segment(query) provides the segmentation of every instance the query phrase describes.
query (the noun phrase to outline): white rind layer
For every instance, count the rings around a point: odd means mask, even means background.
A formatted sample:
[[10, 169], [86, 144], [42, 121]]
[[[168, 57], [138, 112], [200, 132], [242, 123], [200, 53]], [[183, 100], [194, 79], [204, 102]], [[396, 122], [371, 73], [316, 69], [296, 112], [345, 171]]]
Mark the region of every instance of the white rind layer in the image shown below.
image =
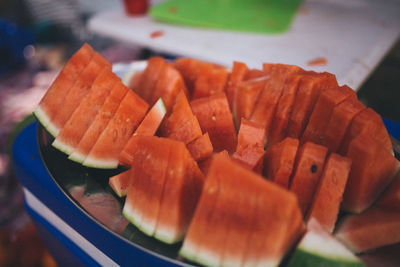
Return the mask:
[[75, 151], [73, 153], [69, 155], [68, 159], [69, 159], [73, 161], [78, 163], [82, 163], [85, 160], [86, 156], [82, 154]]
[[183, 233], [179, 233], [176, 228], [170, 228], [161, 226], [158, 224], [154, 234], [154, 237], [159, 240], [160, 240], [165, 243], [169, 244], [173, 244], [178, 242], [182, 240], [183, 238]]
[[141, 216], [142, 216], [139, 212], [129, 205], [125, 204], [122, 212], [124, 216], [127, 220], [133, 224], [138, 227], [138, 225], [140, 221]]
[[153, 236], [155, 231], [156, 225], [156, 220], [152, 220], [145, 218], [146, 217], [142, 215], [141, 222], [140, 221], [140, 226], [138, 226], [139, 229], [147, 235], [152, 236]]
[[50, 118], [44, 110], [39, 106], [35, 109], [34, 114], [35, 116], [46, 130], [54, 137], [56, 137], [60, 131], [60, 129], [53, 124], [50, 120]]
[[214, 251], [210, 251], [207, 247], [199, 247], [197, 253], [196, 253], [194, 261], [203, 265], [208, 266], [220, 266], [221, 262], [221, 255], [220, 255]]
[[118, 167], [118, 160], [107, 160], [97, 159], [93, 157], [89, 157], [89, 156], [83, 161], [82, 165], [89, 167], [97, 168], [102, 169], [114, 169]]
[[182, 247], [179, 252], [179, 256], [180, 255], [185, 258], [189, 260], [194, 261], [197, 250], [197, 246], [193, 244], [187, 239], [185, 239], [185, 240]]
[[52, 146], [61, 151], [69, 155], [72, 153], [73, 153], [74, 149], [72, 146], [70, 146], [56, 138], [53, 142], [52, 145]]

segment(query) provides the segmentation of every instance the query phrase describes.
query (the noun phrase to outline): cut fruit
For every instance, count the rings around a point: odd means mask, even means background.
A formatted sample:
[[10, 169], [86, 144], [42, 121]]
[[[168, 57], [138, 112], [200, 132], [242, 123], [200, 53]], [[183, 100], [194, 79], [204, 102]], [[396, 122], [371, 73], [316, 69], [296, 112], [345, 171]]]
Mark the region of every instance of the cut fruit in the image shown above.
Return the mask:
[[295, 165], [289, 188], [291, 192], [295, 193], [298, 199], [300, 208], [301, 208], [303, 215], [305, 215], [311, 203], [321, 175], [322, 174], [326, 156], [327, 154], [327, 149], [326, 147], [309, 142], [308, 142], [300, 146], [299, 150], [296, 157]]
[[185, 94], [181, 91], [178, 95], [171, 114], [164, 122], [160, 128], [161, 136], [170, 138], [174, 140], [181, 141], [186, 144], [190, 143], [201, 136], [202, 132], [198, 121], [196, 117], [194, 116]]
[[65, 97], [80, 75], [81, 73], [90, 62], [94, 52], [90, 45], [89, 46], [86, 42], [71, 58], [66, 64], [41, 100], [38, 106], [35, 110], [34, 113], [36, 117], [47, 130], [47, 127], [58, 110], [63, 103]]
[[237, 147], [235, 152], [232, 156], [232, 160], [233, 159], [241, 164], [245, 167], [256, 172], [261, 174], [263, 168], [264, 148], [264, 128], [260, 125], [242, 118], [240, 127], [238, 135], [238, 142]]
[[92, 123], [83, 136], [79, 142], [73, 153], [69, 157], [69, 159], [79, 163], [82, 163], [96, 142], [100, 135], [106, 127], [111, 119], [114, 115], [117, 110], [120, 103], [127, 93], [129, 89], [121, 83], [117, 83], [112, 90], [110, 94], [94, 119]]
[[116, 175], [109, 178], [109, 184], [110, 186], [113, 190], [119, 197], [123, 197], [126, 196], [130, 182], [130, 178], [132, 171], [130, 170], [128, 170], [126, 171]]
[[228, 77], [228, 71], [224, 68], [216, 68], [212, 66], [203, 71], [197, 74], [197, 78], [194, 85], [194, 90], [192, 96], [192, 100], [198, 98], [207, 97], [215, 94], [224, 92], [227, 83]]
[[330, 152], [337, 152], [339, 148], [345, 134], [353, 118], [360, 112], [366, 108], [358, 99], [353, 98], [349, 98], [335, 107], [330, 118], [324, 134], [322, 141], [322, 145], [326, 146]]
[[50, 117], [51, 123], [46, 127], [53, 136], [57, 136], [59, 132], [63, 127], [82, 100], [89, 92], [95, 79], [103, 69], [107, 69], [111, 72], [111, 67], [110, 63], [99, 54], [95, 52], [91, 60], [76, 80], [74, 84], [70, 89], [63, 99], [62, 104], [58, 108], [57, 112], [53, 114], [51, 118]]
[[399, 172], [396, 176], [396, 177], [392, 183], [388, 186], [388, 188], [382, 195], [377, 203], [377, 206], [390, 210], [395, 211], [399, 211], [400, 213], [400, 174]]
[[347, 211], [355, 213], [359, 213], [371, 206], [383, 191], [390, 183], [398, 170], [400, 165], [396, 158], [386, 150], [383, 146], [372, 139], [368, 132], [364, 131], [351, 141], [346, 156], [352, 160], [352, 166], [344, 195], [342, 208]]
[[340, 147], [339, 151], [343, 156], [347, 153], [350, 142], [357, 136], [362, 132], [367, 132], [370, 136], [375, 141], [385, 147], [389, 152], [393, 154], [393, 149], [390, 137], [384, 124], [381, 117], [371, 108], [367, 108], [356, 115], [353, 119], [347, 131]]
[[93, 83], [92, 87], [88, 95], [84, 98], [61, 130], [52, 144], [56, 148], [69, 155], [72, 153], [79, 143], [85, 133], [90, 126], [96, 116], [99, 112], [107, 97], [110, 93], [117, 82], [121, 80], [107, 68], [101, 72]]
[[316, 220], [311, 220], [307, 225], [307, 231], [301, 240], [294, 253], [287, 265], [289, 267], [296, 267], [300, 266], [305, 267], [333, 267], [337, 266], [346, 267], [362, 267], [366, 265], [336, 239], [322, 228]]
[[324, 170], [314, 196], [311, 207], [308, 212], [308, 220], [315, 219], [327, 232], [331, 233], [333, 232], [338, 215], [343, 195], [348, 178], [351, 166], [351, 160], [345, 157], [340, 156], [334, 153], [329, 155], [325, 165]]
[[294, 167], [294, 164], [300, 140], [288, 137], [279, 143], [272, 146], [266, 150], [264, 161], [264, 176], [268, 179], [276, 183], [286, 189], [288, 189], [291, 175]]
[[204, 134], [193, 141], [187, 144], [187, 147], [194, 160], [198, 161], [202, 161], [206, 159], [211, 156], [213, 151], [213, 147], [210, 139], [208, 133]]
[[[301, 234], [303, 223], [301, 219], [301, 213], [298, 207], [296, 197], [291, 193], [279, 187], [235, 163], [222, 154], [214, 156], [206, 180], [205, 186], [182, 247], [180, 254], [190, 260], [201, 264], [213, 266], [221, 264], [248, 265], [264, 264], [268, 263], [272, 266], [278, 265], [283, 256], [291, 246], [296, 238]], [[229, 234], [242, 237], [242, 243], [237, 246], [231, 243]], [[239, 197], [246, 195], [251, 197]]]
[[132, 145], [131, 139], [135, 136], [139, 135], [144, 136], [153, 136], [156, 132], [160, 125], [166, 113], [165, 107], [161, 98], [160, 98], [146, 115], [142, 122], [140, 124], [132, 136], [124, 147], [119, 156], [119, 163], [122, 165], [130, 166], [131, 162], [131, 156], [130, 156], [135, 148]]
[[377, 208], [371, 208], [360, 214], [354, 215], [350, 215], [344, 218], [339, 225], [337, 230], [335, 236], [354, 252], [357, 253], [363, 252], [400, 242], [400, 213]]
[[310, 116], [309, 121], [300, 139], [302, 143], [309, 141], [318, 144], [322, 144], [325, 131], [328, 125], [330, 118], [335, 107], [348, 98], [351, 97], [357, 99], [356, 93], [352, 89], [346, 86], [332, 88], [322, 91], [318, 99]]
[[233, 106], [234, 96], [236, 88], [236, 84], [244, 80], [248, 71], [247, 65], [244, 63], [236, 61], [233, 62], [232, 70], [229, 76], [227, 84], [226, 93], [227, 97], [231, 110], [233, 110]]
[[306, 72], [306, 75], [303, 75], [296, 94], [295, 100], [289, 120], [287, 130], [287, 137], [300, 138], [308, 123], [309, 119], [314, 107], [317, 100], [321, 92], [330, 88], [334, 87], [338, 87], [336, 79], [334, 75], [326, 72], [322, 73]]
[[99, 137], [86, 158], [83, 163], [84, 166], [108, 169], [117, 168], [119, 161], [118, 157], [124, 147], [145, 115], [149, 105], [135, 93], [129, 90], [125, 97], [121, 102], [115, 114]]
[[217, 94], [206, 98], [197, 99], [191, 102], [191, 106], [194, 114], [197, 118], [203, 133], [208, 132], [215, 152], [218, 152], [226, 149], [230, 154], [235, 150], [237, 139], [232, 117], [226, 97], [224, 93], [221, 94]]

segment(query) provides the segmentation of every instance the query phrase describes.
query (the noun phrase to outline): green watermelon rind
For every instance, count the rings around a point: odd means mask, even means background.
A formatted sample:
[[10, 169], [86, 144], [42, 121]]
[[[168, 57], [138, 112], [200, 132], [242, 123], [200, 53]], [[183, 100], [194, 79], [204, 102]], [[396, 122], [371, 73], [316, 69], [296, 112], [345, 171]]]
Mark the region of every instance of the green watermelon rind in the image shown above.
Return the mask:
[[76, 151], [75, 151], [69, 155], [68, 159], [75, 162], [79, 163], [83, 163], [86, 158], [86, 155], [83, 154]]
[[50, 118], [44, 110], [39, 105], [33, 112], [35, 116], [44, 128], [54, 137], [56, 137], [60, 131], [60, 129], [53, 124], [50, 119]]
[[70, 146], [56, 138], [51, 145], [55, 148], [63, 152], [68, 155], [72, 154], [74, 150], [74, 147]]
[[312, 251], [308, 251], [300, 248], [298, 248], [295, 252], [287, 266], [288, 267], [296, 267], [300, 266], [305, 267], [358, 267], [364, 267], [365, 265], [363, 262], [351, 259], [337, 258], [332, 258], [327, 255], [319, 255]]
[[83, 166], [94, 168], [103, 169], [114, 169], [118, 168], [118, 164], [119, 164], [118, 160], [113, 160], [115, 159], [109, 160], [97, 159], [93, 157], [89, 157], [88, 155], [82, 163]]
[[164, 228], [166, 227], [160, 227], [158, 224], [155, 232], [153, 236], [157, 239], [167, 244], [174, 244], [180, 242], [182, 239], [183, 241], [184, 234], [175, 234], [171, 232], [177, 232], [175, 231], [170, 231], [166, 229]]

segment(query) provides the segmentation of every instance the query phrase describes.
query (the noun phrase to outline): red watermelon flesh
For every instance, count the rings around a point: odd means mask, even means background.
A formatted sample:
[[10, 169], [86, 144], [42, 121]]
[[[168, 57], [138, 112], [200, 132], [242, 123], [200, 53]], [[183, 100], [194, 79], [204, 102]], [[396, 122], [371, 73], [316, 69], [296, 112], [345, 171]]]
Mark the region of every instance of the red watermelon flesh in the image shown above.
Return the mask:
[[110, 186], [113, 190], [119, 197], [123, 197], [126, 196], [127, 192], [130, 182], [130, 178], [132, 171], [130, 170], [128, 170], [126, 171], [116, 175], [109, 178], [109, 184]]
[[174, 140], [181, 141], [187, 144], [193, 141], [202, 135], [202, 132], [199, 123], [197, 119], [194, 115], [189, 104], [185, 95], [182, 90], [178, 95], [174, 104], [172, 112], [162, 125], [160, 129], [161, 135], [162, 136], [170, 138]]
[[399, 168], [399, 163], [396, 158], [377, 142], [371, 138], [367, 132], [361, 132], [358, 136], [351, 141], [346, 156], [352, 160], [352, 166], [344, 195], [342, 209], [355, 213], [359, 213], [371, 206], [381, 193], [387, 187], [394, 177]]
[[111, 67], [110, 63], [99, 54], [95, 52], [90, 62], [82, 72], [76, 80], [76, 81], [65, 96], [62, 103], [59, 107], [57, 112], [52, 115], [51, 120], [51, 125], [49, 125], [49, 131], [56, 136], [57, 136], [62, 127], [63, 127], [74, 111], [79, 105], [82, 100], [89, 92], [94, 81], [99, 74], [103, 69], [107, 69], [111, 71]]
[[332, 88], [322, 91], [318, 99], [310, 116], [309, 121], [305, 129], [301, 138], [301, 142], [305, 142], [309, 141], [314, 143], [321, 144], [323, 140], [323, 136], [326, 129], [328, 125], [330, 118], [335, 107], [343, 101], [350, 97], [357, 99], [355, 92], [347, 86], [339, 87]]
[[242, 82], [238, 82], [235, 87], [233, 104], [233, 108], [232, 110], [234, 118], [238, 128], [242, 118], [249, 119], [253, 111], [256, 102], [268, 79], [268, 77], [260, 77], [260, 78], [248, 80]]
[[273, 145], [283, 140], [286, 136], [286, 131], [288, 124], [290, 115], [291, 115], [294, 102], [299, 83], [303, 74], [295, 74], [288, 77], [284, 85], [282, 94], [276, 107], [275, 113], [271, 122], [271, 127], [269, 133], [267, 146]]
[[233, 110], [233, 103], [236, 84], [244, 80], [248, 71], [247, 65], [244, 63], [236, 61], [234, 61], [231, 73], [229, 74], [226, 91], [227, 98], [231, 109]]
[[367, 108], [356, 115], [352, 121], [346, 133], [340, 146], [339, 152], [344, 155], [347, 153], [350, 142], [358, 135], [362, 132], [367, 132], [373, 140], [380, 144], [393, 154], [393, 150], [391, 141], [389, 135], [380, 115], [376, 113], [373, 109]]
[[393, 182], [389, 185], [387, 189], [382, 195], [377, 203], [377, 206], [384, 208], [389, 210], [398, 211], [400, 212], [400, 175], [399, 172]]
[[238, 135], [238, 142], [236, 150], [231, 158], [239, 162], [248, 169], [256, 171], [257, 173], [261, 173], [263, 167], [264, 147], [264, 128], [260, 125], [249, 121], [243, 118], [241, 124]]
[[187, 97], [189, 95], [183, 79], [180, 73], [170, 64], [165, 64], [160, 73], [157, 82], [151, 95], [149, 98], [149, 102], [152, 106], [159, 98], [163, 98], [162, 99], [166, 108], [168, 112], [170, 111], [175, 102], [176, 98], [182, 90]]
[[132, 77], [129, 80], [128, 85], [127, 83], [128, 88], [129, 88], [136, 92], [140, 91], [140, 85], [144, 71], [140, 72], [138, 72], [134, 73]]
[[208, 133], [204, 134], [193, 141], [187, 144], [187, 148], [194, 159], [196, 161], [202, 161], [206, 159], [211, 156], [213, 151], [213, 147], [210, 139]]
[[140, 77], [140, 81], [137, 81], [137, 86], [135, 86], [135, 92], [146, 101], [149, 103], [151, 102], [151, 96], [156, 86], [157, 82], [166, 63], [162, 57], [152, 57], [147, 61], [147, 65]]
[[308, 212], [307, 220], [316, 219], [325, 230], [330, 233], [333, 232], [338, 215], [343, 195], [348, 178], [351, 166], [351, 160], [345, 157], [340, 156], [332, 152], [329, 156], [325, 165], [324, 170], [317, 188], [310, 208]]
[[186, 233], [201, 193], [204, 181], [204, 177], [197, 164], [190, 155], [185, 145], [181, 142], [173, 141], [171, 147], [168, 162], [168, 167], [165, 185], [163, 189], [161, 203], [156, 230], [154, 236], [158, 239], [169, 244], [175, 243], [181, 241]]
[[83, 163], [84, 166], [103, 168], [117, 168], [119, 162], [118, 158], [120, 153], [146, 114], [149, 105], [135, 93], [132, 91], [128, 90], [128, 92], [120, 104], [115, 114], [99, 137], [86, 158]]
[[92, 123], [83, 136], [79, 142], [73, 153], [69, 157], [69, 159], [81, 163], [83, 162], [90, 151], [101, 134], [108, 124], [108, 123], [114, 115], [118, 108], [120, 103], [127, 93], [129, 89], [121, 83], [117, 83], [113, 88], [109, 95], [102, 106]]
[[207, 97], [214, 94], [224, 92], [227, 83], [228, 77], [228, 71], [224, 68], [216, 68], [211, 66], [210, 68], [207, 68], [207, 70], [199, 73], [195, 82], [194, 89], [192, 96], [192, 100], [193, 99], [204, 97]]
[[321, 92], [329, 88], [336, 87], [338, 86], [336, 79], [334, 75], [329, 73], [321, 73], [307, 72], [307, 75], [303, 75], [300, 82], [296, 95], [291, 114], [289, 120], [287, 128], [287, 136], [295, 138], [300, 138], [303, 132], [307, 125], [315, 104]]
[[375, 208], [371, 208], [360, 214], [350, 215], [342, 220], [337, 229], [335, 236], [354, 252], [359, 253], [372, 250], [381, 247], [393, 244], [400, 242], [400, 213], [398, 212]]
[[322, 174], [326, 156], [327, 156], [327, 149], [326, 147], [309, 142], [301, 145], [297, 154], [292, 178], [290, 184], [290, 191], [294, 193], [297, 196], [302, 213], [305, 215], [311, 203], [321, 175]]
[[44, 127], [51, 123], [51, 119], [54, 115], [59, 109], [63, 102], [65, 97], [81, 73], [90, 62], [94, 52], [90, 45], [89, 46], [86, 42], [70, 59], [66, 64], [41, 100], [37, 108], [35, 109], [34, 114]]
[[265, 76], [265, 74], [262, 70], [256, 69], [249, 69], [246, 75], [246, 78], [244, 79], [248, 80], [260, 78], [264, 76]]
[[72, 114], [68, 121], [67, 121], [55, 140], [52, 145], [62, 151], [69, 155], [72, 153], [87, 130], [90, 126], [96, 116], [116, 83], [120, 81], [120, 79], [108, 69], [105, 68], [97, 77], [92, 86], [89, 92]]
[[327, 146], [330, 152], [337, 152], [339, 148], [345, 134], [353, 118], [360, 112], [366, 108], [358, 99], [353, 98], [349, 98], [335, 107], [333, 111], [330, 119], [327, 126], [322, 140], [322, 145]]
[[255, 105], [252, 115], [250, 116], [250, 120], [257, 123], [262, 124], [265, 128], [265, 134], [267, 138], [270, 130], [270, 128], [272, 119], [275, 112], [276, 107], [282, 94], [284, 84], [287, 77], [294, 73], [298, 72], [300, 68], [296, 66], [288, 65], [276, 64], [270, 74], [270, 77], [261, 93], [260, 92], [259, 98]]
[[288, 189], [291, 175], [294, 167], [294, 164], [299, 144], [299, 140], [294, 138], [287, 137], [279, 143], [276, 144], [268, 148], [266, 151], [264, 159], [264, 176], [268, 179], [276, 183], [286, 189]]
[[119, 163], [122, 165], [130, 166], [131, 162], [132, 152], [136, 149], [134, 146], [135, 142], [131, 140], [137, 135], [146, 136], [153, 136], [156, 132], [164, 117], [166, 113], [165, 107], [161, 98], [160, 98], [147, 114], [127, 143], [124, 147], [119, 156]]
[[235, 149], [237, 140], [235, 128], [233, 122], [232, 116], [227, 99], [224, 93], [223, 93], [204, 98], [197, 99], [191, 102], [191, 106], [194, 114], [197, 118], [203, 133], [208, 132], [215, 152], [219, 152], [225, 149], [231, 154]]
[[207, 175], [212, 161], [212, 157], [213, 159], [214, 155], [219, 154], [223, 155], [227, 158], [230, 158], [229, 154], [227, 150], [223, 150], [217, 153], [212, 154], [211, 156], [204, 160], [198, 163], [200, 169], [204, 175]]

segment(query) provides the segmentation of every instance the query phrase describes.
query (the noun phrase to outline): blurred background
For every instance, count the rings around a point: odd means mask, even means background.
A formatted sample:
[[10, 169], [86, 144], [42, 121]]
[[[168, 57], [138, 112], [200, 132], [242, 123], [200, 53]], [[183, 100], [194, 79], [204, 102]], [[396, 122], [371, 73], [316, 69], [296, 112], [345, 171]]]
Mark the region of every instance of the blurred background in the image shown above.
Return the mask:
[[[135, 0], [131, 1], [107, 0], [86, 1], [82, 0], [0, 0], [0, 266], [57, 266], [44, 247], [24, 209], [22, 191], [13, 175], [10, 156], [13, 139], [21, 128], [33, 119], [29, 116], [68, 58], [86, 41], [113, 63], [145, 59], [153, 55], [172, 57], [177, 55], [202, 57], [200, 51], [194, 52], [191, 43], [183, 38], [182, 47], [173, 47], [173, 39], [180, 34], [186, 34], [178, 27], [174, 33], [167, 25], [165, 29], [147, 18], [148, 8], [164, 1], [149, 1]], [[362, 102], [371, 107], [384, 117], [400, 122], [400, 110], [398, 102], [400, 98], [400, 43], [396, 32], [390, 36], [390, 41], [371, 64], [361, 62], [359, 65], [367, 64], [355, 89]], [[264, 35], [272, 35], [269, 40], [290, 34], [294, 35], [298, 34], [303, 18], [309, 16], [321, 7], [321, 3], [334, 5], [332, 1], [295, 1], [296, 5], [291, 8], [286, 18], [276, 17], [274, 21], [267, 21], [270, 32], [261, 30], [255, 25], [235, 25], [216, 19], [221, 26], [209, 26], [224, 32], [226, 38], [234, 38], [237, 31], [241, 32], [236, 45], [240, 48], [240, 42], [260, 38]], [[321, 49], [316, 57], [304, 62], [303, 66], [320, 71], [327, 69], [335, 62]], [[286, 53], [301, 54], [295, 48], [282, 44], [282, 50], [271, 56], [258, 55], [261, 60], [278, 62], [282, 53], [282, 63], [293, 63], [284, 61]], [[362, 10], [366, 1], [359, 0], [339, 10], [347, 13], [349, 8]], [[200, 34], [216, 43], [224, 40], [216, 40], [211, 33], [199, 30]], [[215, 61], [222, 64], [227, 60], [223, 55], [216, 52]], [[175, 6], [169, 6], [167, 14], [175, 14], [179, 9]], [[161, 9], [153, 11], [153, 18], [162, 18]], [[117, 25], [128, 21], [130, 29], [122, 29]], [[207, 51], [218, 51], [219, 47], [207, 45]], [[180, 23], [164, 15], [164, 22]], [[386, 22], [379, 21], [381, 27], [394, 27]], [[202, 17], [198, 18], [211, 22], [215, 17]], [[351, 54], [341, 51], [345, 57], [352, 58]], [[394, 9], [391, 13], [400, 14], [400, 9]], [[246, 12], [240, 9], [238, 17]], [[308, 39], [308, 33], [300, 33]], [[232, 8], [231, 12], [237, 12], [238, 9]], [[276, 23], [283, 23], [280, 29]], [[148, 30], [142, 36], [143, 28]], [[132, 30], [132, 36], [126, 33]], [[316, 28], [319, 21], [314, 21]], [[206, 27], [201, 23], [196, 26]], [[345, 43], [347, 39], [339, 41]], [[336, 39], [341, 36], [332, 36]], [[117, 23], [113, 26], [114, 19]], [[239, 53], [238, 58], [243, 58]]]

